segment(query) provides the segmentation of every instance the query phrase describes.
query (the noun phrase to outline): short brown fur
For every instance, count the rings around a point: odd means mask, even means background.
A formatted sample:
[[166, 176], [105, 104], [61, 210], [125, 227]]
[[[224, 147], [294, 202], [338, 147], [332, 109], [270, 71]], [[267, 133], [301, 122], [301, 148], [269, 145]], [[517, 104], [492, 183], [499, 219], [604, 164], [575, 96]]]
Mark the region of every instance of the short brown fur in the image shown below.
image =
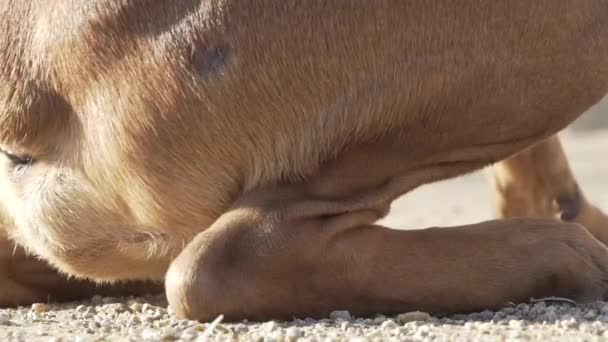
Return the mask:
[[[474, 1], [459, 3], [443, 0], [351, 2], [319, 0], [303, 1], [57, 1], [52, 5], [23, 1], [0, 0], [0, 147], [9, 154], [27, 154], [36, 159], [31, 165], [16, 165], [7, 158], [0, 158], [0, 202], [7, 212], [4, 225], [11, 238], [64, 273], [99, 281], [164, 279], [169, 301], [180, 315], [205, 321], [222, 312], [230, 319], [322, 315], [341, 307], [363, 314], [421, 309], [447, 312], [490, 308], [540, 295], [565, 295], [582, 300], [600, 299], [606, 289], [608, 249], [579, 225], [531, 218], [557, 217], [565, 204], [579, 206], [569, 214], [605, 243], [608, 218], [585, 200], [571, 172], [560, 172], [567, 164], [562, 149], [549, 147], [546, 163], [517, 154], [548, 138], [550, 147], [560, 144], [553, 136], [608, 93], [608, 2], [604, 0]], [[387, 213], [392, 200], [423, 184], [468, 173], [508, 158], [497, 166], [497, 181], [503, 217], [526, 217], [442, 230], [398, 231], [372, 225]], [[559, 206], [513, 213], [507, 209], [515, 204], [507, 188], [517, 188], [531, 200], [531, 209], [553, 201]], [[533, 174], [556, 174], [550, 187], [535, 184]], [[492, 251], [492, 258], [482, 258], [484, 248]], [[336, 289], [334, 279], [350, 285]]]

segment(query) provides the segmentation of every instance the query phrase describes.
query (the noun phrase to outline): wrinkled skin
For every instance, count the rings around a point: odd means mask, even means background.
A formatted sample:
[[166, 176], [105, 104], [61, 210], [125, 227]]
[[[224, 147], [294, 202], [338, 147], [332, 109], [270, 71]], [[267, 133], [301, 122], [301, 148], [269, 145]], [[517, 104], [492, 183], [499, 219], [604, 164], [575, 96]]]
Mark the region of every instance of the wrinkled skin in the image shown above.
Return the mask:
[[[0, 204], [6, 213], [4, 228], [12, 240], [63, 273], [95, 281], [164, 280], [168, 300], [180, 316], [206, 321], [223, 312], [228, 319], [327, 315], [333, 309], [348, 309], [358, 314], [420, 310], [451, 312], [500, 307], [503, 303], [556, 294], [582, 301], [601, 299], [607, 287], [606, 215], [590, 204], [577, 184], [555, 135], [608, 93], [608, 2], [603, 0], [473, 1], [465, 4], [442, 0], [353, 2], [264, 0], [255, 2], [227, 0], [191, 1], [57, 1], [52, 3], [0, 0], [0, 175]], [[497, 162], [496, 185], [502, 219], [455, 228], [399, 231], [373, 224], [390, 210], [390, 202], [420, 185], [468, 173]], [[5, 253], [5, 284], [27, 278], [9, 254]], [[54, 292], [42, 282], [32, 291]], [[0, 305], [15, 304], [0, 296]], [[523, 197], [529, 206], [517, 208]]]

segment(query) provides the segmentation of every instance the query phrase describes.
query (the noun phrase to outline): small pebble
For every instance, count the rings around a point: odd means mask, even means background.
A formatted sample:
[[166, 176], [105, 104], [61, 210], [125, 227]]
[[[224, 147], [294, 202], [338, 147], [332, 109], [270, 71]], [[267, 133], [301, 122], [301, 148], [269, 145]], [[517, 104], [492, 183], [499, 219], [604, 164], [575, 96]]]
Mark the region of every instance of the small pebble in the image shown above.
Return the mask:
[[104, 297], [101, 302], [104, 304], [110, 304], [114, 303], [118, 301], [120, 301], [120, 299], [111, 297]]
[[397, 324], [392, 320], [386, 320], [381, 324], [381, 328], [384, 329], [393, 329], [397, 327]]
[[373, 330], [372, 332], [368, 333], [366, 337], [369, 339], [373, 339], [382, 335], [382, 331], [380, 330]]
[[521, 328], [523, 325], [522, 321], [518, 320], [510, 320], [509, 322], [509, 326], [512, 328]]
[[329, 314], [330, 319], [335, 320], [341, 319], [345, 321], [349, 321], [352, 320], [352, 317], [349, 311], [342, 310], [338, 311], [334, 311]]
[[368, 338], [364, 337], [356, 337], [348, 340], [351, 342], [369, 342], [370, 340]]
[[32, 310], [33, 311], [39, 313], [46, 312], [49, 310], [50, 306], [44, 303], [34, 303], [31, 308]]
[[144, 306], [140, 303], [137, 303], [137, 302], [130, 305], [130, 309], [135, 312], [141, 312], [143, 307]]
[[285, 334], [286, 339], [287, 339], [290, 341], [295, 341], [303, 336], [304, 336], [304, 334], [300, 329], [293, 327], [286, 329]]
[[421, 321], [426, 321], [430, 319], [431, 317], [428, 313], [417, 311], [413, 312], [411, 312], [398, 315], [397, 318], [400, 323], [403, 324], [410, 322]]
[[78, 336], [75, 338], [75, 342], [93, 342], [96, 340], [93, 336], [85, 335], [80, 335], [82, 336]]
[[130, 312], [131, 310], [128, 306], [122, 303], [116, 303], [114, 304], [109, 304], [104, 307], [108, 308], [111, 311], [116, 312], [114, 313], [120, 314], [124, 312]]
[[104, 303], [103, 302], [103, 297], [102, 297], [98, 295], [94, 295], [91, 299], [92, 302], [98, 304]]
[[375, 318], [374, 317], [373, 324], [379, 325], [385, 322], [386, 321], [386, 317], [384, 316], [380, 316]]
[[275, 331], [278, 327], [278, 324], [274, 321], [270, 321], [265, 323], [262, 325], [263, 330], [268, 331], [266, 332], [271, 332]]
[[168, 341], [180, 339], [179, 338], [180, 333], [174, 329], [167, 329], [162, 332], [162, 337], [160, 338], [164, 341]]
[[158, 332], [151, 329], [146, 329], [141, 333], [141, 337], [145, 340], [155, 340], [159, 339], [160, 335]]
[[8, 314], [4, 313], [0, 313], [0, 325], [6, 325], [10, 324], [10, 316]]
[[132, 316], [128, 321], [129, 326], [135, 326], [141, 323], [141, 319], [137, 316]]
[[573, 328], [578, 327], [578, 323], [574, 318], [571, 318], [561, 321], [561, 326], [564, 327], [569, 328]]
[[597, 316], [597, 312], [594, 310], [589, 310], [589, 311], [585, 313], [583, 317], [588, 320], [592, 320], [593, 319]]
[[479, 318], [483, 320], [491, 320], [494, 314], [492, 311], [486, 310], [479, 313]]

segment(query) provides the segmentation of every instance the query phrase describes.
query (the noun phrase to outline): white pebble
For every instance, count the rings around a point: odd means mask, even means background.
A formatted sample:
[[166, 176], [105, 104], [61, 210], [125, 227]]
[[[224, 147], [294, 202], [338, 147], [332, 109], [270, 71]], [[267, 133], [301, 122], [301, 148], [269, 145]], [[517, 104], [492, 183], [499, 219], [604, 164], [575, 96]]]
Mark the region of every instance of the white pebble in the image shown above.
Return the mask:
[[265, 323], [264, 323], [262, 327], [264, 331], [271, 332], [277, 329], [278, 328], [278, 324], [274, 321], [270, 321]]
[[357, 337], [349, 339], [350, 342], [369, 342], [369, 339], [364, 337]]
[[522, 321], [518, 320], [510, 320], [509, 323], [508, 323], [511, 328], [521, 328], [523, 325]]
[[134, 311], [135, 312], [141, 312], [142, 310], [143, 305], [140, 303], [132, 303], [134, 304], [130, 305], [130, 309]]
[[578, 327], [578, 323], [574, 318], [571, 318], [561, 321], [561, 326], [564, 327], [569, 328], [573, 328]]
[[374, 339], [374, 338], [382, 336], [382, 331], [380, 330], [374, 330], [368, 334], [367, 335], [366, 337], [369, 339]]
[[293, 327], [286, 329], [286, 333], [285, 336], [288, 340], [293, 341], [294, 341], [302, 337], [304, 334], [300, 329]]
[[92, 342], [96, 341], [96, 338], [92, 336], [87, 335], [83, 335], [81, 336], [77, 336], [75, 340], [77, 342]]
[[340, 326], [340, 329], [343, 331], [347, 331], [347, 330], [350, 325], [350, 323], [348, 322], [342, 322]]
[[418, 339], [422, 339], [428, 335], [430, 331], [430, 328], [427, 326], [423, 326], [419, 328], [414, 335], [415, 338]]
[[41, 316], [36, 312], [30, 312], [27, 316], [30, 318], [28, 319], [35, 320], [40, 320], [41, 318]]
[[151, 329], [146, 329], [141, 333], [141, 337], [145, 340], [155, 340], [160, 339], [160, 338], [159, 334], [155, 331]]
[[392, 320], [387, 320], [381, 324], [381, 328], [384, 329], [392, 329], [396, 327], [397, 326], [395, 322]]

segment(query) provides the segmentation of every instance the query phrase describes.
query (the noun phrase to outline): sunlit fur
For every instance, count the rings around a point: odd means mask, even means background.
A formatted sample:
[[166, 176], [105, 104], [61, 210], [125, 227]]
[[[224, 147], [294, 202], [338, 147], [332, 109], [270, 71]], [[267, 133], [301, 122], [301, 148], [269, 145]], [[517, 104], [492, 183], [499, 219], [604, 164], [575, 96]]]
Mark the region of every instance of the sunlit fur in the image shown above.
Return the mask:
[[[608, 2], [603, 0], [508, 0], [458, 2], [437, 0], [390, 1], [286, 0], [180, 0], [44, 1], [0, 0], [0, 148], [8, 153], [32, 155], [36, 161], [30, 166], [16, 166], [0, 156], [0, 202], [9, 215], [7, 227], [12, 238], [65, 273], [97, 280], [163, 278], [171, 262], [194, 237], [211, 225], [243, 195], [271, 185], [304, 183], [301, 191], [314, 200], [348, 199], [396, 178], [424, 174], [418, 184], [457, 176], [501, 160], [561, 130], [608, 92]], [[378, 202], [382, 215], [389, 203]], [[368, 215], [362, 222], [372, 221], [380, 215]]]

